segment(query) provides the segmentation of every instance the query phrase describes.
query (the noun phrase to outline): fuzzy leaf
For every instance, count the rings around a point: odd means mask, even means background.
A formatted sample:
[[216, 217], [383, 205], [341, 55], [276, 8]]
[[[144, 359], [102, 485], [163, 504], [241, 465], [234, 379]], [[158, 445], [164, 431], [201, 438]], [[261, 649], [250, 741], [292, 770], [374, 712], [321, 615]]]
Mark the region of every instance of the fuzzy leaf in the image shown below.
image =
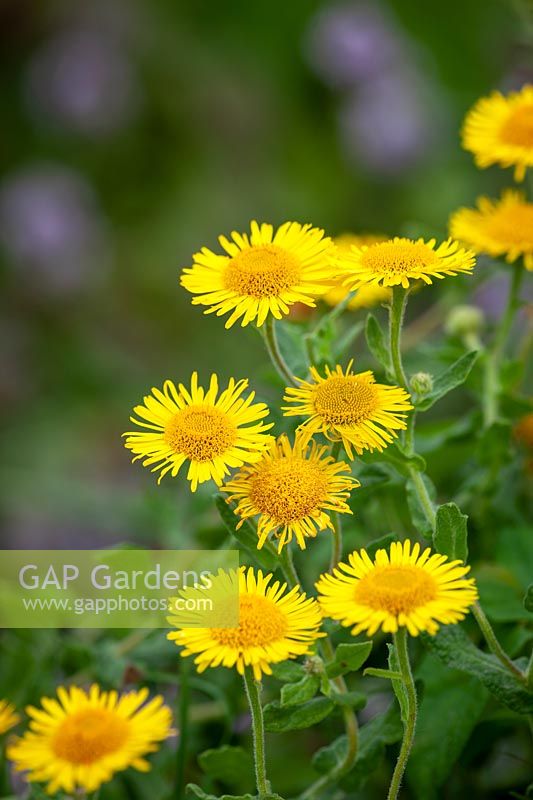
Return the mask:
[[294, 661], [288, 661], [275, 664], [272, 664], [272, 676], [279, 680], [286, 682], [296, 682], [305, 676], [305, 669], [303, 665]]
[[417, 410], [421, 411], [425, 411], [432, 407], [436, 402], [451, 391], [464, 383], [468, 377], [479, 355], [479, 351], [471, 351], [460, 358], [434, 379], [432, 391], [417, 403]]
[[372, 649], [372, 641], [367, 642], [350, 644], [339, 644], [336, 650], [334, 660], [326, 665], [326, 669], [328, 677], [333, 678], [343, 675], [349, 672], [357, 671], [368, 658]]
[[282, 732], [305, 729], [325, 719], [336, 706], [329, 698], [319, 697], [301, 705], [282, 708], [277, 701], [268, 704], [264, 709], [265, 729], [271, 732]]
[[314, 697], [320, 685], [320, 675], [307, 674], [296, 683], [287, 683], [281, 688], [280, 703], [281, 707], [288, 707], [302, 704]]
[[366, 320], [365, 334], [368, 347], [374, 357], [385, 369], [389, 369], [390, 365], [390, 354], [386, 336], [374, 315], [369, 313]]
[[236, 747], [225, 745], [217, 749], [210, 749], [203, 752], [198, 756], [198, 762], [203, 771], [212, 778], [218, 780], [232, 788], [241, 788], [241, 782], [253, 780], [253, 762], [250, 754], [241, 747]]
[[434, 549], [439, 553], [447, 556], [453, 560], [458, 559], [466, 563], [468, 557], [467, 538], [467, 516], [463, 514], [455, 503], [450, 502], [444, 505], [440, 505], [437, 510], [436, 517], [436, 526], [433, 538]]

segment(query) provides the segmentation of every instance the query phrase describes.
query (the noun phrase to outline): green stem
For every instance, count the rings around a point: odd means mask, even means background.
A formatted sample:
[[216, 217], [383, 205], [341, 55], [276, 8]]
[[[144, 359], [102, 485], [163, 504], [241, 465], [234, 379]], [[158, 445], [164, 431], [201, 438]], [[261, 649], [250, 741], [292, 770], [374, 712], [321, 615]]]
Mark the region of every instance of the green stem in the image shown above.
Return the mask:
[[412, 483], [417, 495], [418, 500], [423, 510], [427, 520], [433, 530], [435, 530], [436, 520], [436, 514], [433, 502], [430, 497], [425, 483], [423, 479], [423, 474], [418, 470], [411, 466], [408, 466], [409, 474]]
[[[337, 564], [341, 561], [343, 553], [342, 521], [339, 513], [332, 512], [331, 517], [333, 527], [332, 534], [332, 550], [329, 569], [329, 572], [332, 573]], [[338, 461], [342, 445], [342, 441], [337, 441], [332, 445], [331, 455], [335, 461]]]
[[292, 551], [289, 544], [286, 544], [283, 549], [279, 557], [280, 566], [286, 580], [290, 588], [300, 585], [300, 580], [294, 565]]
[[180, 659], [180, 677], [177, 714], [179, 722], [179, 731], [180, 735], [176, 758], [176, 791], [175, 796], [176, 800], [180, 800], [184, 796], [185, 782], [185, 768], [187, 756], [188, 738], [189, 708], [189, 670], [190, 666], [187, 659]]
[[477, 601], [472, 608], [472, 612], [485, 639], [490, 650], [509, 671], [521, 682], [527, 684], [527, 676], [517, 667], [504, 650], [498, 640], [491, 625], [479, 603]]
[[525, 269], [521, 265], [517, 265], [512, 268], [512, 278], [505, 309], [496, 333], [492, 346], [486, 354], [485, 370], [483, 415], [485, 428], [489, 427], [497, 420], [499, 413], [501, 363], [519, 300], [519, 293]]
[[401, 332], [407, 299], [407, 290], [399, 286], [393, 286], [392, 299], [389, 309], [389, 331], [390, 347], [393, 369], [397, 381], [403, 388], [408, 389], [408, 382], [404, 371], [401, 352]]
[[397, 800], [401, 784], [414, 739], [417, 716], [417, 699], [414, 681], [409, 659], [407, 634], [405, 628], [401, 627], [394, 636], [394, 641], [399, 667], [406, 693], [407, 705], [407, 713], [404, 722], [404, 734], [400, 751], [387, 796], [387, 800]]
[[259, 798], [265, 797], [272, 791], [266, 774], [265, 734], [264, 731], [263, 712], [260, 699], [260, 691], [261, 683], [255, 680], [251, 669], [248, 665], [244, 672], [244, 683], [251, 714], [253, 737], [254, 758], [256, 781], [256, 785]]
[[270, 313], [266, 320], [263, 328], [264, 340], [270, 358], [276, 370], [280, 376], [285, 382], [287, 386], [293, 386], [297, 385], [295, 380], [280, 350], [275, 329], [275, 319]]

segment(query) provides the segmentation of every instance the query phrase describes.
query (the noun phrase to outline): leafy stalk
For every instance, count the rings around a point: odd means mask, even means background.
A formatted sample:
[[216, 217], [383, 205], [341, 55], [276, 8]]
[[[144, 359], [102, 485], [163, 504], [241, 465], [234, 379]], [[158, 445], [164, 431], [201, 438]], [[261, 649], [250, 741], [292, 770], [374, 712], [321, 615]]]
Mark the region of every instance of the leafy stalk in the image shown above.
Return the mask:
[[397, 800], [401, 784], [413, 742], [415, 733], [417, 716], [417, 699], [414, 681], [409, 659], [407, 634], [405, 627], [400, 627], [394, 637], [394, 643], [406, 699], [406, 715], [404, 721], [404, 734], [397, 762], [394, 771], [386, 800]]
[[271, 791], [270, 783], [267, 778], [266, 767], [265, 738], [263, 715], [263, 711], [260, 699], [260, 682], [256, 681], [252, 672], [251, 667], [247, 666], [244, 672], [244, 683], [250, 709], [252, 725], [253, 737], [254, 760], [256, 780], [256, 785], [259, 798], [267, 796]]

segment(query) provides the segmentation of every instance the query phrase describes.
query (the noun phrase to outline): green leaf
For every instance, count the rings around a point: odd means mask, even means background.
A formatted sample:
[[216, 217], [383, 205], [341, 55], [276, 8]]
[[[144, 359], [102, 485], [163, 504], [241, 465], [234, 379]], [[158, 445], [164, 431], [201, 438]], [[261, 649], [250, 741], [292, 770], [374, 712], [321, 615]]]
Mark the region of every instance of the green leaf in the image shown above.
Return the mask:
[[232, 507], [221, 493], [216, 493], [214, 497], [215, 504], [222, 521], [227, 529], [235, 538], [261, 566], [270, 571], [275, 570], [278, 566], [278, 560], [276, 555], [266, 543], [261, 550], [257, 549], [258, 538], [255, 530], [251, 523], [247, 520], [237, 529], [240, 519], [234, 512]]
[[294, 661], [286, 661], [271, 665], [272, 671], [272, 675], [277, 679], [286, 682], [294, 682], [298, 681], [305, 676], [306, 672], [303, 665]]
[[331, 694], [331, 698], [336, 705], [343, 707], [351, 707], [355, 710], [359, 710], [365, 707], [367, 702], [367, 698], [365, 694], [355, 691], [352, 691], [344, 693], [334, 692]]
[[198, 762], [202, 770], [213, 779], [218, 780], [232, 788], [240, 788], [242, 782], [249, 782], [253, 780], [253, 762], [250, 754], [241, 747], [236, 747], [225, 745], [217, 749], [210, 749], [203, 752], [198, 756]]
[[388, 549], [390, 546], [390, 544], [398, 539], [397, 535], [393, 533], [389, 533], [377, 539], [373, 540], [367, 544], [364, 548], [371, 559], [375, 557], [376, 552], [380, 549]]
[[[409, 708], [409, 702], [406, 687], [401, 676], [400, 679], [395, 677], [391, 679], [392, 687], [400, 708], [402, 722], [405, 724], [408, 718]], [[395, 646], [392, 644], [387, 644], [388, 650], [388, 661], [389, 669], [394, 673], [400, 673], [400, 666]]]
[[[522, 714], [528, 714], [533, 713], [533, 693], [529, 692], [524, 685], [505, 668], [496, 657], [483, 652], [474, 645], [458, 624], [444, 626], [434, 637], [423, 633], [421, 637], [428, 649], [438, 657], [445, 664], [475, 677], [503, 704], [512, 710]], [[520, 661], [516, 661], [517, 666], [523, 667]]]
[[447, 556], [453, 560], [458, 559], [466, 563], [468, 557], [467, 538], [467, 516], [463, 514], [455, 503], [450, 502], [439, 506], [436, 513], [436, 525], [433, 540], [435, 550], [439, 553]]
[[343, 675], [349, 672], [357, 671], [368, 658], [372, 649], [372, 641], [367, 642], [348, 644], [339, 644], [336, 650], [334, 660], [325, 666], [328, 677], [333, 678]]
[[375, 359], [387, 370], [390, 368], [390, 354], [387, 339], [383, 331], [374, 315], [369, 313], [366, 320], [365, 334], [368, 347]]
[[[297, 324], [291, 323], [278, 322], [276, 325], [276, 335], [281, 353], [292, 374], [303, 376], [307, 373], [308, 368], [307, 363], [302, 326]], [[276, 374], [278, 381], [281, 382], [281, 378]]]
[[[406, 483], [407, 502], [413, 524], [417, 531], [427, 539], [431, 539], [433, 535], [433, 528], [427, 517], [423, 507], [420, 503], [418, 493], [412, 480], [410, 478]], [[434, 485], [427, 475], [423, 474], [420, 477], [424, 483], [430, 499], [434, 504], [436, 497], [436, 489]]]
[[288, 707], [304, 703], [314, 697], [320, 685], [320, 675], [307, 674], [296, 683], [289, 683], [284, 685], [281, 690], [280, 701], [281, 707]]
[[393, 466], [397, 473], [405, 477], [409, 477], [411, 468], [417, 471], [424, 472], [426, 468], [426, 463], [423, 457], [417, 454], [413, 455], [408, 455], [403, 452], [398, 442], [390, 445], [381, 452], [376, 451], [371, 453], [365, 451], [362, 457], [363, 463], [368, 464], [381, 463], [385, 462]]
[[533, 613], [533, 584], [530, 584], [524, 597], [523, 603], [525, 608], [527, 612]]
[[335, 706], [331, 699], [324, 697], [319, 697], [311, 700], [299, 706], [282, 708], [276, 700], [264, 707], [264, 719], [266, 731], [274, 732], [282, 732], [305, 729], [325, 719], [331, 712]]
[[484, 710], [488, 696], [487, 690], [475, 679], [455, 670], [451, 670], [428, 653], [416, 674], [423, 681], [424, 691], [419, 710], [415, 740], [407, 768], [407, 779], [417, 800], [436, 800], [440, 797], [439, 788], [443, 785], [471, 735]]
[[468, 377], [479, 355], [479, 351], [471, 351], [460, 358], [434, 379], [432, 391], [417, 403], [417, 410], [421, 411], [425, 411], [432, 407], [435, 403], [451, 391], [464, 383]]
[[481, 604], [488, 618], [496, 622], [504, 622], [531, 621], [530, 615], [525, 607], [524, 588], [509, 568], [504, 565], [498, 564], [483, 564], [476, 569], [476, 581], [480, 597]]
[[332, 354], [334, 362], [339, 360], [358, 337], [364, 328], [364, 321], [358, 321], [356, 322], [351, 322], [345, 333], [339, 337], [335, 337], [332, 343]]
[[380, 678], [390, 680], [401, 680], [403, 675], [398, 671], [394, 671], [386, 669], [376, 668], [368, 668], [363, 671], [363, 676], [367, 676]]

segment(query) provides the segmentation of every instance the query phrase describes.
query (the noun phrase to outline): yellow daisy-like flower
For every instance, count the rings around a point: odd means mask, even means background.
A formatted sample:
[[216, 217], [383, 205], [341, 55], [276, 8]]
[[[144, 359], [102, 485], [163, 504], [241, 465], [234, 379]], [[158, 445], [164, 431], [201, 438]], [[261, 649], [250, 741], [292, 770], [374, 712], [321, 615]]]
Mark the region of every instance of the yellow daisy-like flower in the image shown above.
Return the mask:
[[215, 313], [219, 316], [232, 312], [224, 327], [229, 328], [240, 318], [242, 327], [255, 320], [257, 326], [262, 326], [270, 312], [278, 320], [289, 313], [290, 307], [297, 302], [312, 307], [316, 305], [315, 297], [324, 294], [332, 285], [336, 272], [332, 256], [334, 249], [330, 238], [325, 237], [323, 230], [294, 222], [287, 222], [274, 231], [273, 225], [252, 221], [250, 234], [233, 232], [230, 240], [221, 235], [219, 242], [228, 255], [219, 255], [206, 248], [195, 254], [193, 266], [182, 271], [181, 284], [195, 296], [191, 303], [210, 306], [204, 313]]
[[327, 366], [324, 378], [314, 366], [309, 369], [313, 380], [309, 381], [297, 378], [300, 385], [296, 388], [287, 387], [284, 400], [294, 405], [282, 407], [285, 416], [307, 416], [308, 418], [300, 427], [309, 438], [321, 432], [331, 441], [341, 441], [348, 458], [354, 459], [353, 450], [359, 455], [365, 450], [382, 450], [395, 439], [397, 431], [406, 429], [405, 414], [413, 408], [409, 395], [403, 388], [375, 383], [373, 372], [353, 373], [351, 369], [354, 361], [350, 361], [344, 373], [339, 364], [332, 370]]
[[464, 578], [471, 568], [458, 561], [449, 561], [445, 555], [432, 554], [429, 547], [420, 555], [420, 544], [392, 542], [389, 553], [383, 549], [378, 550], [373, 562], [364, 549], [351, 553], [347, 563], [339, 563], [332, 574], [323, 574], [316, 585], [320, 604], [325, 615], [340, 622], [344, 626], [354, 626], [351, 632], [356, 635], [364, 631], [371, 637], [380, 627], [384, 632], [393, 633], [404, 626], [412, 636], [417, 636], [422, 630], [434, 635], [441, 624], [455, 624], [463, 618], [478, 596], [474, 580]]
[[144, 404], [135, 407], [134, 411], [140, 419], [131, 416], [129, 420], [147, 430], [126, 432], [125, 446], [135, 454], [134, 460], [143, 459], [143, 466], [154, 466], [152, 471], [161, 470], [160, 481], [169, 471], [174, 478], [185, 461], [190, 461], [187, 477], [194, 492], [199, 484], [213, 479], [218, 486], [231, 469], [258, 460], [272, 438], [265, 432], [273, 426], [259, 421], [269, 414], [265, 403], [253, 403], [255, 393], [251, 392], [244, 400], [242, 395], [248, 384], [247, 380], [235, 381], [232, 377], [227, 387], [218, 397], [218, 377], [213, 373], [207, 391], [198, 385], [198, 375], [193, 372], [190, 391], [181, 383], [177, 388], [171, 380], [164, 381], [163, 390], [152, 388], [152, 395], [144, 396]]
[[478, 209], [461, 208], [452, 215], [450, 222], [450, 232], [452, 236], [464, 242], [478, 253], [485, 253], [493, 257], [505, 256], [506, 260], [511, 263], [522, 256], [526, 269], [533, 270], [533, 203], [527, 202], [523, 194], [514, 190], [506, 190], [499, 201], [493, 201], [485, 197], [479, 198], [477, 202]]
[[[195, 655], [194, 661], [199, 672], [211, 667], [235, 668], [242, 675], [246, 666], [251, 666], [255, 679], [260, 680], [263, 673], [271, 674], [271, 665], [308, 653], [316, 639], [324, 635], [320, 630], [322, 616], [317, 602], [303, 594], [297, 586], [287, 592], [287, 585], [275, 580], [272, 584], [272, 574], [263, 575], [261, 569], [255, 573], [253, 568], [241, 567], [239, 571], [239, 627], [183, 628], [170, 632], [167, 637], [183, 647], [182, 656]], [[181, 620], [170, 617], [168, 622], [179, 626]]]
[[20, 716], [16, 713], [15, 706], [6, 700], [0, 700], [0, 735], [6, 732], [16, 725], [20, 720]]
[[235, 513], [242, 517], [238, 527], [247, 519], [259, 515], [257, 530], [258, 536], [258, 549], [262, 548], [271, 531], [278, 539], [278, 552], [295, 537], [300, 548], [305, 550], [307, 538], [316, 537], [317, 532], [327, 528], [334, 530], [328, 511], [352, 514], [346, 502], [352, 489], [360, 485], [356, 479], [342, 473], [349, 472], [349, 466], [343, 462], [337, 462], [329, 453], [329, 447], [310, 443], [297, 433], [293, 447], [284, 433], [278, 439], [256, 464], [243, 468], [222, 490], [231, 494], [227, 502], [238, 500]]
[[482, 169], [496, 164], [502, 167], [514, 167], [515, 179], [519, 181], [524, 179], [527, 168], [533, 166], [533, 85], [525, 85], [520, 91], [504, 95], [496, 91], [489, 96], [480, 99], [467, 114], [463, 127], [462, 138], [463, 147], [474, 154], [476, 165]]
[[[355, 295], [349, 302], [347, 308], [351, 310], [357, 310], [363, 308], [370, 308], [390, 300], [391, 292], [390, 288], [377, 285], [365, 285], [360, 287]], [[371, 245], [377, 243], [387, 241], [387, 236], [375, 234], [344, 234], [334, 239], [338, 254], [350, 253], [351, 246]], [[342, 302], [350, 292], [343, 284], [341, 278], [336, 281], [336, 285], [323, 297], [324, 301], [331, 306], [335, 306]]]
[[30, 730], [8, 747], [7, 756], [13, 761], [16, 770], [27, 772], [28, 781], [47, 783], [47, 793], [53, 794], [61, 790], [71, 795], [78, 790], [94, 792], [117, 772], [132, 767], [141, 771], [148, 771], [150, 767], [144, 756], [157, 750], [159, 742], [171, 735], [171, 712], [160, 695], [147, 702], [148, 690], [133, 691], [119, 696], [116, 691], [102, 692], [96, 684], [87, 692], [75, 686], [68, 688], [58, 687], [57, 699], [45, 697], [41, 699], [41, 708], [28, 707], [27, 712], [31, 718]]
[[474, 253], [460, 247], [458, 243], [450, 239], [437, 246], [435, 238], [428, 241], [396, 237], [386, 241], [367, 246], [352, 246], [349, 253], [341, 254], [339, 258], [339, 268], [342, 268], [344, 277], [343, 283], [351, 292], [363, 286], [382, 287], [401, 286], [408, 289], [413, 281], [421, 280], [430, 285], [435, 277], [439, 279], [461, 273], [471, 273], [475, 263]]

